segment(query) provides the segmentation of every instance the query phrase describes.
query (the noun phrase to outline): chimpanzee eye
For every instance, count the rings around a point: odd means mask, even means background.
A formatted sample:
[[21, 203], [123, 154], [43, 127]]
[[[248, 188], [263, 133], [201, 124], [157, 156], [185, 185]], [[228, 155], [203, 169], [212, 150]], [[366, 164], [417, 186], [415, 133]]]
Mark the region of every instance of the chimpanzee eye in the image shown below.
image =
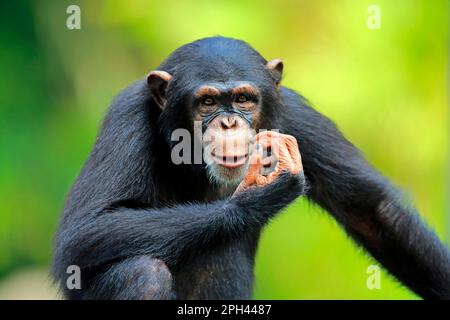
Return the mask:
[[248, 99], [244, 94], [240, 94], [242, 95], [239, 95], [237, 100], [239, 101], [237, 102], [243, 103], [248, 101]]
[[211, 97], [205, 97], [202, 102], [203, 104], [207, 106], [211, 106], [215, 104], [215, 100]]

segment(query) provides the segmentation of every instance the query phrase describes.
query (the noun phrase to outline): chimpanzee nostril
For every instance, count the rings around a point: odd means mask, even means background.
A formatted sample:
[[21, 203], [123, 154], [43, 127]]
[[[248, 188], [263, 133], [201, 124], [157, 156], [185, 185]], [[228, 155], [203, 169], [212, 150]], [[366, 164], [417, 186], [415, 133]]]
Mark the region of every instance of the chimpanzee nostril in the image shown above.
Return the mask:
[[237, 126], [237, 121], [235, 117], [233, 116], [229, 116], [227, 117], [223, 117], [221, 121], [221, 125], [223, 129], [231, 129]]
[[228, 130], [228, 123], [226, 119], [224, 117], [221, 121], [221, 125], [222, 129], [226, 130], [227, 128]]
[[235, 117], [234, 116], [230, 116], [229, 119], [230, 128], [232, 128], [236, 126], [237, 125], [237, 121]]

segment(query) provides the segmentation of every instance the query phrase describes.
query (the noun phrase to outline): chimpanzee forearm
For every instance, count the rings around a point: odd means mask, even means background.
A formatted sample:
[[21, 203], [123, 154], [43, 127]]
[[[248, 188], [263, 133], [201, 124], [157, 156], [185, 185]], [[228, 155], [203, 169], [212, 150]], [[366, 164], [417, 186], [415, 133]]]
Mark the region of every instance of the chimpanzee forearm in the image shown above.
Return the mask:
[[450, 251], [440, 241], [434, 232], [425, 225], [413, 208], [404, 204], [394, 188], [389, 192], [385, 192], [380, 200], [367, 205], [372, 215], [368, 222], [374, 225], [372, 232], [376, 232], [376, 236], [368, 235], [358, 230], [358, 224], [351, 223], [347, 227], [371, 253], [380, 262], [394, 275], [412, 290], [424, 298], [431, 298], [450, 299]]
[[[360, 244], [392, 274], [404, 284], [423, 298], [450, 298], [450, 254], [448, 250], [439, 240], [435, 233], [423, 223], [415, 210], [411, 207], [405, 204], [400, 193], [367, 165], [359, 169], [367, 172], [346, 176], [337, 176], [327, 181], [314, 180], [318, 189], [311, 188], [311, 199], [316, 202], [332, 214], [351, 236]], [[327, 187], [335, 189], [334, 198], [330, 198], [322, 190], [321, 185], [326, 183]], [[347, 188], [342, 187], [346, 184]], [[362, 199], [357, 201], [353, 199]]]
[[213, 246], [218, 243], [238, 238], [244, 235], [260, 229], [268, 220], [302, 193], [304, 180], [302, 175], [294, 176], [287, 174], [282, 174], [276, 182], [264, 187], [254, 187], [240, 193], [229, 199], [208, 204], [194, 204], [154, 209], [141, 209], [119, 208], [110, 211], [106, 211], [84, 220], [59, 234], [59, 248], [65, 265], [76, 264], [82, 268], [93, 267], [121, 258], [146, 254], [164, 261], [168, 266], [172, 266], [188, 255]]
[[[351, 236], [359, 243], [391, 273], [412, 290], [424, 298], [450, 298], [450, 252], [439, 240], [435, 233], [424, 224], [414, 209], [403, 203], [402, 198], [398, 192], [380, 177], [371, 178], [371, 169], [368, 165], [365, 169], [369, 173], [366, 177], [362, 176], [347, 177], [346, 184], [355, 186], [362, 185], [366, 187], [337, 191], [335, 199], [330, 201], [320, 192], [311, 192], [312, 199], [333, 214]], [[355, 199], [366, 199], [348, 204], [348, 198]], [[335, 183], [340, 182], [328, 181], [328, 185]]]
[[355, 240], [362, 245], [389, 271], [411, 289], [424, 298], [450, 298], [450, 252], [439, 240], [435, 233], [423, 223], [413, 208], [406, 205], [398, 191], [366, 162], [358, 150], [343, 137], [332, 122], [308, 106], [306, 102], [292, 92], [284, 90], [284, 98], [287, 102], [289, 113], [287, 131], [297, 138], [302, 155], [305, 173], [310, 183], [309, 197], [333, 215], [336, 219]]

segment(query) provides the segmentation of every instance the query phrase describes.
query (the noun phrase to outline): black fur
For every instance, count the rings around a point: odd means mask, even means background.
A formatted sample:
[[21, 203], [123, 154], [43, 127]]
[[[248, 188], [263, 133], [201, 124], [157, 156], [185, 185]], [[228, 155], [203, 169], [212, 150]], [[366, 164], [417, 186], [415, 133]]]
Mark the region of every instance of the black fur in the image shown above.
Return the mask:
[[[173, 165], [170, 159], [170, 134], [174, 128], [188, 127], [192, 120], [188, 102], [194, 85], [212, 79], [216, 81], [245, 80], [256, 82], [262, 92], [264, 104], [261, 128], [276, 128], [297, 138], [303, 161], [305, 174], [310, 186], [308, 197], [330, 212], [352, 237], [365, 248], [402, 282], [424, 298], [450, 298], [450, 254], [433, 232], [422, 223], [415, 211], [404, 204], [396, 189], [367, 163], [356, 148], [342, 136], [331, 121], [311, 108], [301, 96], [284, 87], [278, 92], [274, 89], [272, 76], [264, 67], [266, 60], [244, 42], [227, 38], [215, 37], [197, 41], [177, 49], [159, 68], [175, 76], [168, 88], [168, 107], [162, 112], [152, 100], [145, 80], [139, 81], [123, 91], [111, 106], [93, 150], [69, 195], [57, 236], [53, 265], [53, 273], [67, 298], [78, 299], [215, 299], [251, 298], [254, 257], [261, 228], [281, 210], [305, 191], [305, 177], [284, 173], [273, 184], [260, 188], [253, 187], [233, 197], [220, 197], [207, 178], [202, 165]], [[67, 265], [79, 265], [82, 271], [82, 290], [69, 290], [65, 287]]]

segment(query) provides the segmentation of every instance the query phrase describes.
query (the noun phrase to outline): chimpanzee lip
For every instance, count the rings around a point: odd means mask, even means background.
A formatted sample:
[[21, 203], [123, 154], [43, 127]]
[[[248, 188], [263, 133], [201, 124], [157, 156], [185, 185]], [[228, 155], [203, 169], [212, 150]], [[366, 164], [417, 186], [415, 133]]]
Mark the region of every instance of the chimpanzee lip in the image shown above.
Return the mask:
[[239, 155], [217, 155], [213, 152], [212, 151], [211, 155], [216, 163], [222, 166], [229, 168], [236, 168], [241, 166], [244, 165], [248, 157], [248, 154], [237, 156]]

